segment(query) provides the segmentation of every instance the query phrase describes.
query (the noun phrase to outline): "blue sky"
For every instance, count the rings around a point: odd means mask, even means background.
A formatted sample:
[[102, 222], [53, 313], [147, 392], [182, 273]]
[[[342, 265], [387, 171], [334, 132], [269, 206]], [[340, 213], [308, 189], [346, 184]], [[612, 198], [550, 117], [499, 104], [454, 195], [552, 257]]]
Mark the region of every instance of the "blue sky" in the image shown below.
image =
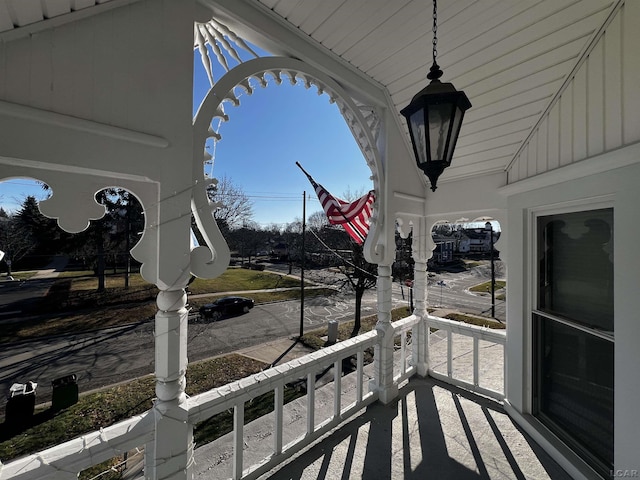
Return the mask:
[[[222, 136], [215, 149], [213, 177], [227, 176], [247, 194], [253, 202], [254, 220], [264, 227], [274, 223], [282, 225], [302, 216], [302, 193], [307, 192], [307, 215], [322, 209], [309, 182], [295, 164], [297, 160], [313, 177], [333, 194], [341, 198], [346, 191], [364, 193], [372, 188], [371, 173], [359, 148], [336, 105], [330, 104], [328, 95], [318, 95], [315, 87], [307, 89], [300, 82], [292, 86], [286, 78], [280, 86], [271, 80], [266, 88], [256, 85], [251, 96], [238, 89], [240, 104], [237, 108], [224, 103], [230, 121], [220, 124], [219, 132]], [[197, 54], [194, 65], [194, 111], [210, 87], [201, 59]], [[219, 79], [224, 72], [216, 67], [213, 78]]]
[[[221, 124], [219, 131], [223, 138], [216, 145], [213, 177], [227, 176], [247, 194], [253, 202], [254, 220], [262, 226], [289, 223], [302, 216], [302, 193], [307, 190], [307, 215], [322, 209], [307, 179], [294, 163], [298, 160], [314, 178], [339, 198], [348, 190], [352, 192], [367, 191], [372, 188], [371, 173], [350, 131], [335, 104], [330, 104], [327, 95], [318, 95], [315, 87], [306, 90], [302, 84], [292, 86], [286, 79], [280, 86], [271, 81], [267, 88], [256, 87], [252, 95], [243, 94], [240, 98], [240, 106], [234, 107], [225, 102], [226, 112], [231, 120]], [[17, 211], [26, 195], [33, 195], [42, 200], [46, 195], [39, 186], [23, 178], [0, 182], [0, 206], [9, 211]], [[198, 54], [196, 54], [194, 64], [194, 113], [209, 87], [209, 83]], [[213, 78], [220, 78], [224, 72], [216, 70]]]

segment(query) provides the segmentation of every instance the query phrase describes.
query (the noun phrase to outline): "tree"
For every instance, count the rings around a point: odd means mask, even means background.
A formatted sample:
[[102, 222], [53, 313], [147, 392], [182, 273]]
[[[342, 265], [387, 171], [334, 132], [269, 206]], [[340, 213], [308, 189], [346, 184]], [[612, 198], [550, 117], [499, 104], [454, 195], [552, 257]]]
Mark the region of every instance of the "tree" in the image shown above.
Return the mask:
[[357, 336], [361, 327], [361, 312], [362, 298], [365, 291], [375, 286], [377, 279], [377, 266], [366, 261], [363, 251], [363, 246], [351, 240], [351, 259], [343, 258], [342, 272], [347, 278], [355, 294], [355, 302], [354, 325], [353, 329], [351, 333], [351, 337]]
[[289, 274], [292, 270], [292, 262], [301, 258], [302, 250], [301, 252], [302, 226], [302, 218], [296, 217], [293, 222], [286, 224], [283, 230], [282, 235], [288, 250], [287, 257], [289, 261]]
[[114, 270], [119, 266], [125, 266], [124, 288], [128, 288], [131, 255], [130, 251], [138, 241], [140, 232], [144, 229], [144, 216], [142, 206], [134, 195], [126, 190], [119, 188], [108, 188], [96, 193], [96, 201], [106, 207], [106, 214], [100, 219], [92, 221], [86, 230], [72, 236], [65, 246], [64, 252], [76, 258], [80, 258], [92, 267], [98, 279], [98, 291], [103, 290], [105, 286], [105, 281], [107, 261], [112, 262]]
[[258, 251], [267, 249], [270, 235], [268, 231], [260, 229], [258, 225], [254, 222], [247, 222], [241, 227], [230, 231], [229, 236], [227, 240], [230, 248], [239, 252], [242, 258], [247, 255], [251, 264], [251, 257], [256, 255]]
[[234, 184], [231, 178], [224, 176], [215, 184], [211, 184], [207, 189], [207, 195], [210, 201], [221, 204], [214, 210], [213, 215], [220, 226], [221, 221], [230, 229], [239, 228], [252, 219], [253, 215], [253, 204], [242, 188]]
[[11, 275], [11, 267], [13, 262], [18, 262], [33, 250], [34, 246], [30, 233], [26, 230], [22, 231], [18, 222], [15, 216], [8, 216], [0, 216], [0, 249], [5, 253], [2, 260], [6, 267], [8, 275]]
[[92, 223], [90, 227], [88, 240], [93, 243], [96, 261], [95, 266], [99, 282], [98, 287], [99, 292], [105, 288], [105, 280], [106, 256], [112, 257], [114, 271], [123, 259], [126, 265], [125, 278], [125, 288], [128, 288], [130, 268], [130, 250], [137, 243], [138, 235], [144, 228], [144, 218], [142, 206], [133, 194], [121, 188], [108, 188], [96, 193], [96, 200], [106, 207], [106, 213], [104, 217]]
[[[345, 275], [347, 282], [354, 291], [355, 299], [354, 326], [350, 336], [355, 337], [359, 333], [361, 326], [361, 311], [362, 299], [365, 291], [375, 286], [377, 279], [377, 266], [366, 261], [363, 251], [363, 246], [352, 240], [342, 227], [330, 225], [327, 220], [325, 225], [315, 232], [323, 249], [331, 249], [340, 267], [341, 272]], [[323, 215], [326, 220], [325, 212], [318, 212]]]
[[322, 210], [312, 213], [307, 219], [306, 226], [310, 229], [316, 231], [320, 231], [324, 226], [330, 226], [326, 213]]
[[[25, 247], [23, 258], [29, 255], [37, 255], [37, 258], [44, 259], [54, 254], [59, 253], [61, 247], [69, 237], [70, 235], [60, 229], [54, 219], [50, 219], [42, 215], [39, 210], [38, 202], [34, 196], [27, 196], [23, 202], [21, 209], [14, 215], [15, 228], [11, 234], [16, 237], [16, 242], [27, 242], [28, 248]], [[14, 256], [14, 261], [19, 259]]]

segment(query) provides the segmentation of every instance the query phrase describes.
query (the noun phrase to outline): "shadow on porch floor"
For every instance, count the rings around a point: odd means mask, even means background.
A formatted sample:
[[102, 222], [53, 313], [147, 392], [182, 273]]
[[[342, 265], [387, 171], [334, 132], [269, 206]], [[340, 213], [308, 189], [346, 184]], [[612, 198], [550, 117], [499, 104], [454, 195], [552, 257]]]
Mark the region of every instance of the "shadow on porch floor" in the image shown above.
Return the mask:
[[397, 401], [387, 406], [375, 403], [347, 423], [331, 432], [306, 450], [260, 478], [273, 480], [296, 479], [421, 479], [545, 479], [562, 480], [570, 478], [559, 465], [515, 425], [497, 402], [431, 379], [414, 378], [401, 389]]

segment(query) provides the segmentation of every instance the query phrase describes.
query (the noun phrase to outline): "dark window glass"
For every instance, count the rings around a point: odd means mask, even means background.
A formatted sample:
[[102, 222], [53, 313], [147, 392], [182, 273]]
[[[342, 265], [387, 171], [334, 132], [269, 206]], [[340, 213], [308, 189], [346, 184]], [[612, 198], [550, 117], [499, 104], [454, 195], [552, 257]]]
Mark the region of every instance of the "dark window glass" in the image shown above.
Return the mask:
[[614, 368], [613, 229], [613, 209], [551, 215], [538, 218], [538, 294], [536, 311], [533, 315], [535, 364], [534, 413], [543, 423], [605, 477], [613, 467], [614, 407]]
[[539, 244], [539, 277], [540, 283], [538, 309], [559, 316], [570, 319], [576, 323], [607, 331], [613, 331], [613, 214], [612, 209], [599, 210], [546, 216], [538, 219]]
[[613, 467], [613, 404], [614, 394], [613, 385], [614, 343], [537, 315], [534, 315], [539, 340], [538, 359], [538, 415], [544, 423], [571, 447], [602, 473], [608, 473]]

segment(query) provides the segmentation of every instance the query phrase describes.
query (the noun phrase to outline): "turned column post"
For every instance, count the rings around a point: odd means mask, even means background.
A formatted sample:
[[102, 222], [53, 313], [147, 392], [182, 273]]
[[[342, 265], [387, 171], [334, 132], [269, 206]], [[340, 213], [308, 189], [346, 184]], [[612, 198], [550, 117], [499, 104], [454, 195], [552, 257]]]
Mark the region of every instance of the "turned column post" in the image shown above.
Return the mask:
[[373, 387], [378, 391], [380, 401], [385, 404], [390, 403], [398, 395], [398, 389], [393, 379], [394, 373], [394, 332], [391, 322], [392, 294], [392, 286], [391, 265], [378, 265], [378, 272], [377, 287], [378, 321], [376, 327], [379, 335], [377, 344], [374, 349], [374, 383]]
[[146, 446], [145, 459], [145, 478], [157, 480], [173, 479], [187, 480], [192, 478], [193, 450], [193, 426], [187, 422], [188, 412], [184, 405], [186, 398], [185, 392], [187, 360], [187, 338], [188, 312], [186, 308], [186, 293], [184, 289], [160, 291], [157, 297], [158, 312], [155, 317], [155, 356], [156, 398], [153, 409], [155, 420], [155, 441]]

